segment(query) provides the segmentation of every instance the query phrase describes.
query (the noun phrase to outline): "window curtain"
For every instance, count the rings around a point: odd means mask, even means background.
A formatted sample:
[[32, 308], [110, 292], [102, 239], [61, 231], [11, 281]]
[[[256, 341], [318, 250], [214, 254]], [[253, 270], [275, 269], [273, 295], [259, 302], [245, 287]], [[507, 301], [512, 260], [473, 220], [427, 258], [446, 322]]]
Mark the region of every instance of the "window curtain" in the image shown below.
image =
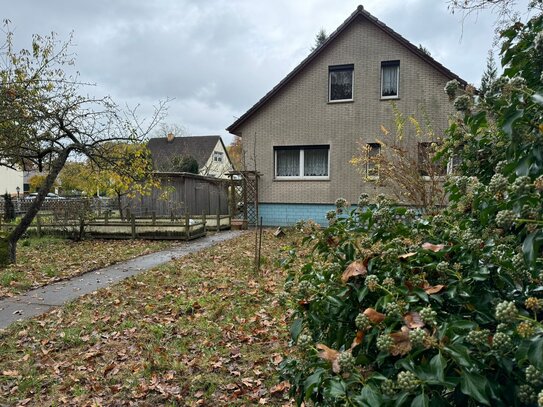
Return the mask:
[[328, 176], [328, 149], [304, 149], [304, 176]]
[[399, 71], [398, 66], [383, 66], [382, 69], [383, 82], [382, 87], [382, 96], [397, 96], [398, 94], [397, 83], [398, 85], [398, 73]]
[[300, 164], [300, 150], [276, 150], [277, 168], [277, 176], [299, 176], [300, 174], [299, 170]]

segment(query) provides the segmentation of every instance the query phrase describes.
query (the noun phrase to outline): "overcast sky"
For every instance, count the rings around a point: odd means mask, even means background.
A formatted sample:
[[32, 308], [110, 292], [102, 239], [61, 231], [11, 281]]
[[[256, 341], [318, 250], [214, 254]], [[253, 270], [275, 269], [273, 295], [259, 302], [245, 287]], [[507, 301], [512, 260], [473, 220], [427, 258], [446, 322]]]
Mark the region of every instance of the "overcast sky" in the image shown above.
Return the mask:
[[[53, 31], [65, 40], [73, 30], [77, 68], [83, 79], [99, 85], [91, 91], [97, 96], [110, 95], [120, 104], [141, 105], [141, 112], [146, 114], [159, 99], [173, 98], [169, 105], [167, 123], [184, 126], [191, 135], [219, 134], [228, 143], [232, 138], [224, 129], [256, 102], [307, 56], [316, 34], [322, 26], [330, 34], [354, 11], [361, 0], [347, 0], [332, 2], [327, 0], [60, 0], [0, 0], [0, 17], [9, 20], [14, 31], [16, 45], [29, 47], [32, 33], [47, 34]], [[446, 0], [367, 0], [362, 3], [369, 12], [416, 45], [421, 44], [429, 50], [434, 58], [470, 83], [478, 84], [486, 62], [487, 51], [492, 48], [495, 16], [488, 12], [473, 15], [463, 21], [460, 15], [452, 15], [447, 8]]]

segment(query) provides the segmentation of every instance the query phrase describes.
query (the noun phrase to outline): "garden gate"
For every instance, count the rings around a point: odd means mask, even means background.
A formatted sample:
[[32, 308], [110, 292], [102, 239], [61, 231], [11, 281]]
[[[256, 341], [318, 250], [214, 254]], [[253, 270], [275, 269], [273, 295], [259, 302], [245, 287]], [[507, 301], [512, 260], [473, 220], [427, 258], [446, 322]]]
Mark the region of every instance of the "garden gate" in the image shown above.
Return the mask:
[[235, 220], [245, 222], [249, 226], [257, 226], [259, 217], [258, 208], [258, 182], [260, 175], [257, 171], [233, 171], [228, 173], [231, 181], [230, 194], [231, 197], [230, 202], [231, 207], [230, 212], [233, 223]]

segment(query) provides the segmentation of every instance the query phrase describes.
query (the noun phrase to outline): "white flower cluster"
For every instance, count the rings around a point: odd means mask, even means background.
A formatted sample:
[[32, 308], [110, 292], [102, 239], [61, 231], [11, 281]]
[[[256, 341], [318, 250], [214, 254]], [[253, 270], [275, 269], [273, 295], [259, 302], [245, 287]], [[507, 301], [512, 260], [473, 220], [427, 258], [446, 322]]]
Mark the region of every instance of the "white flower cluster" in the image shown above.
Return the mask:
[[458, 96], [454, 101], [453, 104], [456, 110], [463, 112], [467, 111], [470, 109], [471, 103], [471, 97], [467, 95], [460, 95], [462, 96]]
[[534, 41], [534, 48], [538, 51], [543, 51], [543, 31], [541, 31], [535, 36]]

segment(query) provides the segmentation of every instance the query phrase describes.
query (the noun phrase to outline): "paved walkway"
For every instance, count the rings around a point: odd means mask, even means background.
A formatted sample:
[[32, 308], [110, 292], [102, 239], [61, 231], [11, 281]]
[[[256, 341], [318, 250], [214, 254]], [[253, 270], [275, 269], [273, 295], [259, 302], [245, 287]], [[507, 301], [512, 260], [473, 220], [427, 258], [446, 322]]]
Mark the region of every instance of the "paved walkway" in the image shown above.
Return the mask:
[[53, 308], [62, 306], [66, 303], [79, 297], [143, 272], [154, 267], [195, 252], [203, 250], [221, 242], [237, 237], [244, 232], [238, 231], [225, 231], [217, 234], [191, 241], [178, 247], [138, 257], [131, 260], [86, 273], [82, 275], [38, 288], [15, 297], [10, 297], [0, 300], [0, 329], [5, 328], [14, 322], [45, 313]]

